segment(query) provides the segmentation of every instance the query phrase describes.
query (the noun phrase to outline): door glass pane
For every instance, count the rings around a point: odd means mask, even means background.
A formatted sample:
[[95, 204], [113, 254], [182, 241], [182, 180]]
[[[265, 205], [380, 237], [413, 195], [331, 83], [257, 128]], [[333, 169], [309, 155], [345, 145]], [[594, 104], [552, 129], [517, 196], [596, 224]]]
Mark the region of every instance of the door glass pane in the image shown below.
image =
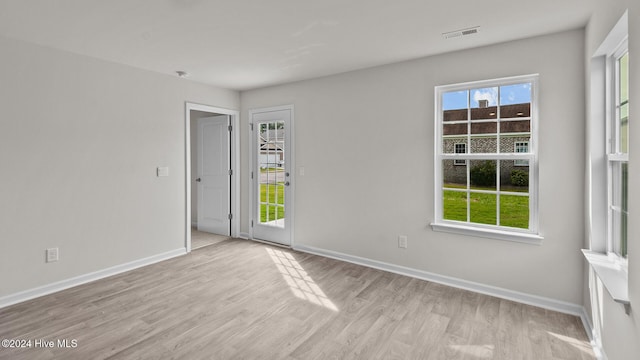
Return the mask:
[[280, 227], [284, 227], [284, 223], [285, 209], [284, 205], [285, 195], [285, 173], [284, 169], [285, 161], [284, 153], [285, 149], [284, 134], [284, 122], [280, 121], [259, 123], [258, 150], [259, 178], [260, 194], [258, 197], [259, 205], [259, 220], [262, 225], [266, 225]]

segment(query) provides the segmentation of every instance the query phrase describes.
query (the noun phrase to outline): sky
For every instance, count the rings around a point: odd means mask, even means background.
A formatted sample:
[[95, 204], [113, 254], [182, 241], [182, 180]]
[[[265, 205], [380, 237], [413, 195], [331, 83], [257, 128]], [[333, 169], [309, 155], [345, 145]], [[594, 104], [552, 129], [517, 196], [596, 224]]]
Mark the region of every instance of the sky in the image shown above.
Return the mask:
[[506, 85], [498, 87], [484, 88], [466, 90], [443, 93], [442, 97], [443, 105], [443, 110], [462, 109], [467, 109], [467, 99], [469, 93], [472, 108], [478, 107], [478, 100], [489, 100], [489, 106], [496, 106], [499, 100], [500, 105], [506, 105], [531, 102], [531, 83], [521, 83], [523, 84]]

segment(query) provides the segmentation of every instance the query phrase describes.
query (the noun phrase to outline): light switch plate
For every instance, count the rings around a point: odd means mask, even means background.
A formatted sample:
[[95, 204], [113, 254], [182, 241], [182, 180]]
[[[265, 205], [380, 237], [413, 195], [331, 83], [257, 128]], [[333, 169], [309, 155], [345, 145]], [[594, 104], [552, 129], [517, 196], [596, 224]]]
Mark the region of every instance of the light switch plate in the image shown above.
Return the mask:
[[408, 237], [405, 235], [401, 235], [399, 236], [398, 237], [398, 247], [406, 249], [408, 244]]
[[46, 263], [55, 262], [59, 260], [59, 249], [57, 248], [48, 248], [50, 249], [46, 249]]

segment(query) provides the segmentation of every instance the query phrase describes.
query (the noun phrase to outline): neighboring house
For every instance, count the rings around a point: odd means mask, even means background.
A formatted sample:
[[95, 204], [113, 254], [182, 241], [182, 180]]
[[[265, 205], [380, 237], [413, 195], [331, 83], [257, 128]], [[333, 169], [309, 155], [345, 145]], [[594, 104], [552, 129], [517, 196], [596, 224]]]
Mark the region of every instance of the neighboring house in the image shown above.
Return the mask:
[[[480, 100], [478, 108], [447, 110], [443, 111], [443, 149], [445, 153], [496, 153], [498, 148], [498, 133], [500, 146], [499, 153], [529, 152], [530, 130], [530, 103], [517, 104], [498, 106], [488, 106], [487, 100]], [[466, 184], [467, 160], [446, 160], [443, 165], [444, 183]], [[526, 160], [500, 161], [500, 184], [509, 185], [512, 171], [516, 169], [528, 172], [529, 166]], [[475, 160], [469, 165], [473, 168], [483, 162], [482, 160]], [[467, 121], [469, 116], [471, 121]]]
[[259, 144], [260, 152], [258, 160], [261, 168], [278, 167], [282, 167], [284, 163], [284, 129], [262, 129], [259, 138]]

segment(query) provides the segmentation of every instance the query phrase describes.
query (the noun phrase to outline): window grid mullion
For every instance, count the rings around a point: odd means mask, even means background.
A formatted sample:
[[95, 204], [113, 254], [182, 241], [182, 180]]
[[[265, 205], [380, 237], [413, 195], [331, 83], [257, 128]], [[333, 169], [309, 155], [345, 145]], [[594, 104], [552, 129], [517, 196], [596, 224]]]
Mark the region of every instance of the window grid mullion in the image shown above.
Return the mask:
[[501, 116], [500, 109], [501, 111], [500, 96], [500, 86], [498, 86], [497, 104], [496, 107], [497, 107], [496, 112], [496, 140], [497, 148], [495, 152], [500, 153], [501, 145], [500, 147], [501, 139]]
[[[627, 223], [623, 220], [627, 212], [623, 210], [628, 202], [628, 195], [624, 187], [628, 187], [628, 180], [624, 173], [629, 160], [628, 151], [628, 134], [626, 148], [623, 148], [622, 137], [622, 106], [627, 105], [628, 101], [623, 102], [621, 93], [622, 81], [621, 59], [628, 53], [628, 44], [626, 40], [606, 58], [606, 81], [607, 87], [605, 101], [607, 111], [606, 128], [607, 152], [607, 251], [622, 258], [626, 258], [627, 244]], [[626, 73], [628, 77], [628, 68]]]
[[[500, 114], [501, 106], [500, 95], [502, 87], [498, 86], [498, 91], [496, 105], [497, 109], [496, 110], [496, 147], [496, 153], [501, 153], [501, 112]], [[500, 227], [500, 205], [501, 207], [500, 201], [501, 197], [500, 194], [501, 164], [501, 160], [496, 160], [496, 191], [497, 189], [496, 198], [496, 225]]]
[[279, 219], [278, 215], [280, 210], [278, 202], [278, 197], [281, 190], [278, 181], [278, 166], [279, 158], [278, 151], [279, 145], [278, 130], [278, 124], [279, 123], [275, 122], [273, 131], [275, 140], [274, 141], [274, 185], [275, 187], [273, 203], [274, 211], [274, 220]]
[[500, 160], [496, 160], [496, 225], [499, 226], [500, 224], [500, 201], [501, 183], [500, 184], [501, 175], [500, 177], [501, 171], [501, 162]]
[[619, 59], [615, 57], [614, 66], [614, 105], [615, 103], [614, 112], [614, 124], [615, 136], [613, 140], [613, 153], [621, 153], [620, 138], [620, 105], [619, 107], [620, 99], [620, 68]]
[[[527, 233], [537, 236], [538, 226], [537, 227], [538, 215], [533, 213], [537, 210], [537, 160], [535, 144], [537, 111], [535, 101], [537, 101], [537, 75], [509, 78], [489, 81], [437, 87], [438, 114], [439, 138], [435, 143], [439, 144], [437, 157], [439, 161], [438, 172], [440, 200], [436, 203], [441, 204], [436, 223], [441, 220], [450, 221], [460, 221], [466, 217], [466, 222], [478, 228], [497, 228], [501, 231], [510, 231]], [[507, 109], [515, 114], [517, 108], [501, 109], [500, 97], [508, 89], [503, 86], [523, 84], [531, 90], [529, 98], [521, 102], [514, 102], [514, 105], [526, 104], [531, 116], [516, 118], [501, 119]], [[481, 89], [489, 87], [488, 83], [497, 88], [498, 99], [496, 103], [496, 119], [472, 120], [472, 115], [476, 116], [471, 102], [474, 97], [473, 89]], [[521, 225], [511, 225], [511, 216], [507, 217], [509, 222], [502, 226], [501, 210], [503, 206], [502, 195], [515, 195], [528, 198], [528, 211], [527, 222]], [[530, 183], [525, 192], [513, 191], [503, 191], [505, 186], [502, 182], [502, 171], [510, 172], [512, 161], [521, 160], [528, 162], [528, 170]], [[495, 163], [495, 190], [474, 190], [471, 186], [471, 169], [473, 169], [474, 177], [476, 172], [470, 161], [474, 161], [489, 160]], [[495, 218], [495, 225], [486, 217], [488, 225], [478, 218], [475, 223], [471, 221], [471, 194], [476, 193], [494, 194], [495, 199]], [[443, 201], [444, 189], [466, 194], [466, 215], [458, 211], [458, 216], [444, 218], [442, 211], [448, 209], [449, 199]], [[450, 116], [444, 111], [465, 111], [460, 108], [443, 106], [443, 94], [450, 95], [452, 100], [456, 93], [466, 92], [466, 120], [448, 120], [445, 124], [443, 119], [454, 119], [463, 114], [452, 112]], [[456, 137], [461, 140], [462, 136], [447, 129], [447, 125], [456, 125], [466, 123], [467, 132], [464, 136], [467, 145], [466, 152], [462, 153], [463, 149], [458, 149], [453, 144], [453, 151], [449, 150]], [[450, 164], [466, 160], [465, 173], [465, 185], [463, 189], [455, 176], [460, 177], [461, 173], [449, 172]], [[478, 134], [472, 134], [472, 125], [476, 123], [491, 123], [495, 122], [495, 133], [482, 133], [487, 129], [492, 129], [488, 126], [478, 126]], [[507, 127], [501, 124], [505, 121], [528, 121], [527, 130], [516, 133], [512, 130], [523, 129], [525, 125], [514, 124]], [[516, 151], [515, 143], [518, 139], [524, 137], [529, 144]], [[487, 215], [492, 206], [486, 203], [477, 209]], [[481, 152], [492, 142], [496, 148], [490, 153]], [[507, 198], [510, 212], [513, 205], [515, 210], [527, 203], [513, 204]], [[502, 142], [506, 146], [513, 145], [514, 149], [501, 148]], [[443, 186], [445, 181], [453, 186], [460, 186], [450, 188]], [[512, 131], [508, 133], [509, 137], [503, 137], [503, 131]], [[450, 135], [444, 136], [445, 129]]]
[[[471, 205], [470, 180], [470, 174], [471, 160], [467, 160], [466, 171], [466, 222], [469, 223], [471, 222], [471, 213], [470, 209]], [[468, 154], [472, 152], [471, 135], [471, 106], [470, 91], [467, 91], [467, 143], [468, 145], [467, 150]]]

